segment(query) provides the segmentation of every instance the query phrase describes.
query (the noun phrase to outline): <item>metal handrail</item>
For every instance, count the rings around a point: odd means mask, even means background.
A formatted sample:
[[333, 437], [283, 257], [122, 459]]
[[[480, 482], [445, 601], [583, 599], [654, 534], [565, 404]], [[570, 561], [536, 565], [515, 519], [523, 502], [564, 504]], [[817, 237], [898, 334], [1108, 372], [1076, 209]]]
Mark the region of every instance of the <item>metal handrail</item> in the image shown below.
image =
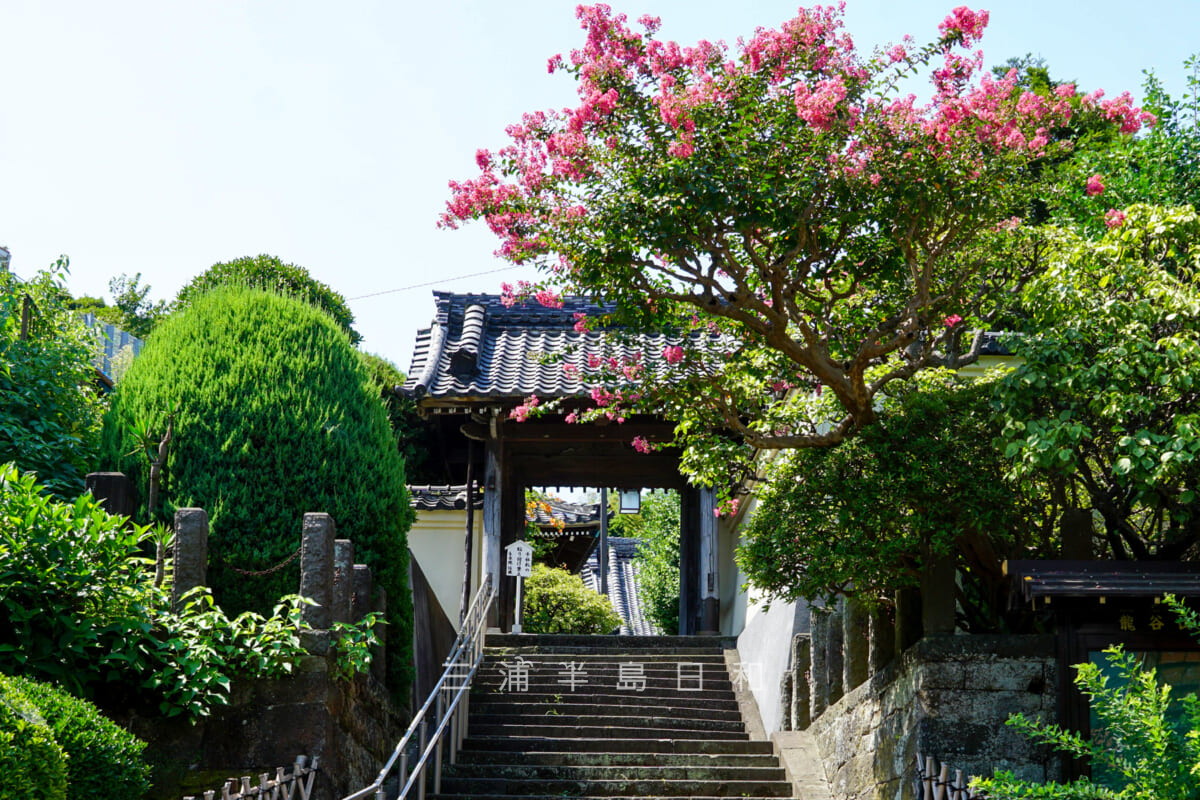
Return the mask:
[[[412, 797], [424, 800], [427, 766], [432, 762], [434, 770], [434, 793], [440, 791], [443, 740], [449, 735], [449, 762], [454, 764], [466, 734], [469, 688], [483, 658], [483, 645], [488, 613], [496, 596], [492, 576], [488, 574], [473, 600], [449, 655], [444, 663], [446, 668], [373, 783], [347, 796], [342, 800], [360, 800], [374, 796], [374, 800], [386, 800], [383, 785], [399, 762], [400, 791], [395, 800]], [[415, 735], [419, 743], [420, 754], [410, 773], [407, 750]], [[432, 735], [428, 735], [430, 721], [434, 727]], [[415, 795], [409, 794], [415, 788]]]

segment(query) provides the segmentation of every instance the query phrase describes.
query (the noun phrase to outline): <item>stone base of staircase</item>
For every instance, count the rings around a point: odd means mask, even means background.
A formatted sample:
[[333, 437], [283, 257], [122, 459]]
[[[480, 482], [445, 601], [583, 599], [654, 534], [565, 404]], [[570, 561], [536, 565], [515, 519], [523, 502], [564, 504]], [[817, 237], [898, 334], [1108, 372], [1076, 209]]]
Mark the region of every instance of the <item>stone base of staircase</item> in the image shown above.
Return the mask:
[[[725, 652], [730, 643], [718, 637], [659, 637], [504, 635], [488, 634], [484, 661], [471, 692], [468, 735], [455, 765], [446, 766], [434, 797], [453, 800], [506, 798], [679, 798], [765, 798], [800, 797], [826, 800], [828, 794], [797, 794], [772, 742], [751, 740], [731, 682]], [[795, 786], [806, 792], [816, 785], [798, 765], [790, 771], [802, 778]], [[804, 759], [809, 753], [789, 745], [780, 751]]]

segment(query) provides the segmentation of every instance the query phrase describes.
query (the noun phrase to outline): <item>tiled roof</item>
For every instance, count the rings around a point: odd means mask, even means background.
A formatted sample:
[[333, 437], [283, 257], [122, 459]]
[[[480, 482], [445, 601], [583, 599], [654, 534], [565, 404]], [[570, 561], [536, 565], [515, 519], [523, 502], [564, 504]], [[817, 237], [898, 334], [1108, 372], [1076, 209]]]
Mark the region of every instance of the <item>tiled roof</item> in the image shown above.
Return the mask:
[[[419, 511], [435, 511], [466, 510], [466, 484], [460, 485], [409, 485], [410, 505]], [[483, 508], [483, 495], [477, 486], [473, 498], [475, 509]]]
[[[410, 397], [452, 401], [515, 399], [536, 395], [545, 398], [585, 395], [590, 388], [578, 375], [565, 372], [562, 364], [571, 364], [586, 374], [589, 356], [624, 359], [638, 358], [651, 375], [667, 368], [661, 354], [665, 346], [683, 343], [681, 337], [659, 334], [635, 334], [608, 329], [575, 332], [575, 313], [583, 313], [594, 319], [612, 309], [581, 297], [565, 297], [561, 308], [548, 308], [528, 299], [506, 308], [498, 295], [434, 292], [437, 312], [430, 327], [419, 331], [407, 380], [401, 390]], [[986, 333], [982, 355], [1008, 355], [1000, 343], [1000, 334]], [[551, 355], [557, 360], [545, 363]]]
[[[402, 392], [418, 398], [465, 399], [523, 398], [533, 394], [543, 398], [579, 395], [588, 392], [583, 381], [564, 372], [563, 362], [585, 369], [590, 356], [625, 358], [639, 357], [650, 372], [663, 365], [661, 354], [666, 345], [680, 343], [680, 339], [661, 334], [617, 335], [613, 330], [575, 332], [575, 313], [584, 313], [593, 319], [612, 309], [577, 296], [564, 298], [562, 308], [547, 308], [530, 299], [505, 308], [498, 295], [435, 293], [437, 312], [431, 327], [418, 332], [413, 358]], [[544, 356], [559, 356], [562, 363], [543, 363]]]
[[[527, 507], [526, 519], [540, 527], [553, 529], [555, 519], [563, 521], [566, 529], [600, 528], [600, 503], [573, 503], [552, 497], [546, 497], [546, 502], [550, 507], [549, 513], [540, 505], [533, 508], [532, 517]], [[610, 519], [612, 515], [611, 508], [608, 512]]]
[[[611, 537], [609, 541], [609, 563], [608, 596], [614, 609], [622, 619], [620, 635], [650, 636], [659, 633], [644, 614], [639, 588], [640, 561], [636, 557], [641, 543], [639, 539]], [[594, 550], [580, 573], [585, 585], [593, 591], [599, 591], [599, 576], [598, 553]]]

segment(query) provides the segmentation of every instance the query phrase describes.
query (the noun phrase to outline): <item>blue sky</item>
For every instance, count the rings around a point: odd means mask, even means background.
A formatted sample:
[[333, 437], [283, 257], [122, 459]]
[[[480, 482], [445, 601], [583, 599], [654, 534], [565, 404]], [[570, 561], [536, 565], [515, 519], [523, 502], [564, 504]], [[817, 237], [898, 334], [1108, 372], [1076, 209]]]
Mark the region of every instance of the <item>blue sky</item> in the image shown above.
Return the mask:
[[[171, 299], [182, 284], [214, 262], [264, 252], [304, 266], [348, 298], [367, 348], [407, 368], [415, 331], [430, 322], [432, 289], [495, 291], [501, 281], [527, 276], [517, 269], [465, 280], [451, 278], [506, 267], [491, 255], [496, 244], [486, 230], [438, 231], [434, 225], [447, 197], [446, 181], [473, 175], [475, 148], [502, 146], [504, 126], [527, 110], [565, 106], [574, 98], [569, 77], [546, 74], [546, 58], [581, 42], [571, 1], [492, 2], [218, 2], [190, 3], [5, 0], [0, 9], [4, 64], [0, 71], [0, 244], [11, 248], [16, 273], [29, 274], [66, 252], [72, 259], [71, 289], [78, 294], [106, 294], [109, 277], [141, 271], [156, 298]], [[996, 0], [983, 44], [989, 65], [1026, 52], [1045, 57], [1055, 77], [1077, 80], [1081, 88], [1139, 92], [1143, 69], [1153, 68], [1177, 95], [1184, 87], [1182, 60], [1200, 48], [1200, 1], [1160, 0], [1130, 3]], [[795, 13], [796, 3], [759, 0], [739, 3], [639, 0], [612, 4], [633, 18], [647, 12], [663, 17], [662, 35], [689, 44], [700, 38], [734, 40], [760, 25], [774, 27]], [[847, 27], [863, 50], [913, 34], [920, 43], [929, 40], [953, 3], [847, 0]], [[431, 282], [431, 286], [384, 294], [375, 293]]]

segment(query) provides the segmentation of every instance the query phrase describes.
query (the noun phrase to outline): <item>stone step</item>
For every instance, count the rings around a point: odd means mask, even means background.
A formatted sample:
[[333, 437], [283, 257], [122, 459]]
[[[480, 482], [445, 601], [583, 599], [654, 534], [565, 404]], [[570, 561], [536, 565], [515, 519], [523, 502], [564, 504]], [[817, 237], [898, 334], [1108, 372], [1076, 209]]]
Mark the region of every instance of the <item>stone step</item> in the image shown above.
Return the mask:
[[520, 752], [474, 750], [461, 752], [458, 757], [459, 764], [549, 766], [570, 766], [695, 767], [701, 769], [716, 767], [778, 767], [778, 758], [773, 754], [729, 754], [626, 752]]
[[576, 693], [557, 691], [551, 693], [537, 692], [532, 690], [528, 692], [490, 691], [471, 694], [471, 708], [493, 704], [499, 706], [511, 703], [520, 705], [549, 704], [568, 706], [600, 704], [614, 709], [629, 707], [639, 711], [649, 708], [660, 708], [699, 709], [715, 711], [740, 713], [738, 703], [731, 693], [726, 698], [724, 693], [714, 697], [707, 692], [643, 692], [623, 691], [607, 693], [602, 692]]
[[610, 650], [702, 649], [719, 650], [736, 648], [736, 637], [704, 636], [636, 636], [553, 634], [511, 634], [489, 633], [485, 640], [485, 647], [517, 648], [522, 647], [548, 647], [579, 651], [603, 649]]
[[560, 731], [552, 731], [543, 736], [514, 738], [499, 736], [486, 736], [473, 728], [464, 742], [463, 752], [547, 753], [630, 753], [732, 755], [774, 755], [772, 743], [764, 741], [750, 741], [748, 737], [720, 738], [707, 737], [695, 739], [691, 738], [627, 739], [598, 736], [562, 737]]
[[[442, 793], [425, 795], [428, 800], [495, 800], [499, 797], [507, 797], [511, 795], [461, 794], [451, 794]], [[562, 800], [563, 795], [521, 795], [522, 800]], [[623, 800], [662, 800], [664, 796], [656, 795], [626, 795]], [[571, 796], [571, 800], [606, 800], [606, 798], [590, 795]], [[767, 800], [776, 796], [741, 795], [742, 800]], [[727, 798], [721, 798], [710, 796], [699, 796], [693, 795], [690, 800], [727, 800]]]
[[782, 781], [701, 780], [604, 780], [588, 781], [485, 778], [463, 779], [443, 776], [440, 789], [443, 793], [469, 795], [497, 795], [517, 797], [543, 796], [574, 797], [582, 796], [605, 797], [655, 796], [660, 797], [694, 797], [698, 795], [717, 797], [791, 797], [791, 785]]
[[469, 723], [469, 731], [482, 730], [497, 726], [541, 728], [549, 727], [560, 728], [564, 727], [580, 730], [590, 727], [669, 730], [675, 732], [715, 732], [744, 733], [744, 724], [739, 720], [734, 721], [661, 716], [630, 716], [615, 718], [602, 714], [591, 716], [560, 714], [543, 714], [535, 716], [522, 716], [506, 714], [476, 714], [472, 708]]
[[724, 781], [736, 780], [743, 781], [776, 782], [786, 780], [785, 772], [781, 767], [679, 766], [663, 766], [595, 765], [581, 766], [509, 764], [505, 765], [487, 764], [459, 764], [443, 769], [443, 782], [448, 778], [462, 779], [481, 778], [515, 780], [608, 781], [681, 780]]
[[[713, 738], [714, 731], [707, 729], [687, 729], [672, 727], [644, 727], [622, 726], [579, 725], [571, 730], [578, 738], [593, 739], [694, 739]], [[470, 724], [470, 735], [482, 737], [510, 737], [514, 739], [547, 738], [563, 738], [563, 726], [540, 722], [536, 724]], [[722, 738], [731, 739], [744, 738], [747, 734], [730, 731], [721, 731]]]
[[564, 715], [583, 717], [638, 718], [648, 716], [667, 717], [675, 719], [703, 719], [742, 722], [741, 712], [735, 707], [722, 709], [698, 707], [681, 707], [663, 703], [648, 703], [617, 705], [590, 698], [566, 696], [560, 701], [546, 702], [523, 702], [520, 694], [502, 697], [499, 701], [491, 694], [472, 703], [470, 707], [471, 720], [493, 716], [508, 716], [525, 719]]
[[722, 652], [702, 651], [683, 654], [669, 654], [638, 651], [584, 652], [572, 650], [559, 652], [545, 652], [528, 649], [507, 649], [485, 648], [484, 655], [485, 664], [513, 660], [520, 658], [533, 662], [558, 662], [570, 660], [588, 663], [608, 663], [625, 661], [653, 665], [668, 665], [680, 662], [698, 662], [723, 667], [727, 664]]
[[[660, 689], [684, 692], [702, 692], [719, 691], [732, 692], [733, 684], [725, 674], [698, 674], [685, 673], [681, 676], [645, 676], [645, 689]], [[607, 675], [590, 673], [571, 676], [557, 672], [545, 673], [531, 671], [528, 675], [528, 686], [543, 688], [554, 694], [555, 686], [570, 691], [573, 685], [576, 692], [589, 687], [606, 687], [615, 691], [620, 679], [615, 672]], [[499, 674], [485, 673], [474, 680], [473, 686], [482, 689], [497, 689], [504, 684], [505, 679]], [[637, 686], [641, 685], [639, 676]]]

